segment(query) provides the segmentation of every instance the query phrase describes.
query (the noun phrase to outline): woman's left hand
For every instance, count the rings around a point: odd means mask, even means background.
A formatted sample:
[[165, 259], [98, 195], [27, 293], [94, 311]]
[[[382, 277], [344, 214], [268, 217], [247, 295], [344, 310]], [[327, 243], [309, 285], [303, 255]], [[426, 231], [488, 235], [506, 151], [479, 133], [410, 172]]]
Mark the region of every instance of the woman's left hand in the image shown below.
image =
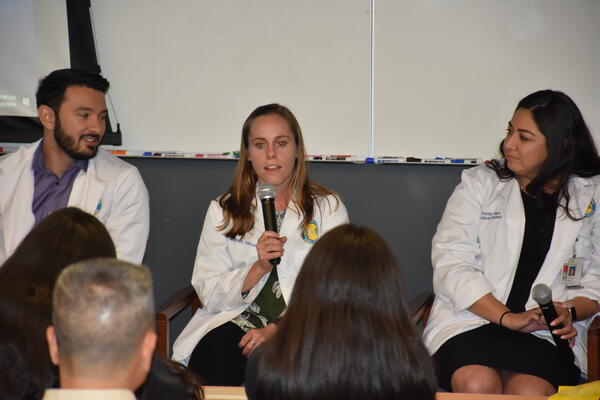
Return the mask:
[[277, 326], [273, 323], [269, 323], [265, 328], [253, 329], [250, 330], [243, 336], [238, 345], [242, 350], [242, 355], [248, 356], [258, 347], [264, 342], [270, 340], [274, 336], [277, 331]]

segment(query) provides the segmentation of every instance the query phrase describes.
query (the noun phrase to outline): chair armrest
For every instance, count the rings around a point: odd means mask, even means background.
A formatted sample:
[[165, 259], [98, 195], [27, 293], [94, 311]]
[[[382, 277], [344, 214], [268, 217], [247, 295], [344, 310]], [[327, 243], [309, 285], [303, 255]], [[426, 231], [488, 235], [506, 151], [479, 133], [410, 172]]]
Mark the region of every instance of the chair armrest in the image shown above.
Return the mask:
[[161, 319], [169, 320], [173, 318], [183, 310], [192, 304], [192, 302], [198, 297], [193, 287], [190, 285], [180, 290], [176, 293], [169, 297], [166, 301], [161, 304], [157, 313], [157, 318]]
[[165, 358], [169, 358], [169, 322], [172, 319], [187, 307], [192, 305], [195, 301], [198, 302], [197, 294], [191, 285], [180, 290], [162, 303], [156, 315], [156, 320], [157, 340], [156, 351]]
[[409, 301], [408, 308], [408, 312], [410, 313], [413, 323], [417, 326], [421, 321], [425, 327], [425, 325], [429, 316], [430, 310], [434, 300], [434, 294], [431, 292], [423, 292], [418, 295]]
[[588, 381], [590, 382], [600, 380], [600, 316], [594, 317], [594, 319], [588, 329], [587, 340], [587, 351], [588, 373]]

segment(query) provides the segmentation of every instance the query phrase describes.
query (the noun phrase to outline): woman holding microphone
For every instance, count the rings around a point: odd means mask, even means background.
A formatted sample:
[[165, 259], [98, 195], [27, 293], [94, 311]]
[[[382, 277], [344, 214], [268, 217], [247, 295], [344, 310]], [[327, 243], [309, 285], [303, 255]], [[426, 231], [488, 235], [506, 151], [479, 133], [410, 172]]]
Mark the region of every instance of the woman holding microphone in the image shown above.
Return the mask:
[[[520, 101], [508, 125], [506, 136], [501, 145], [502, 159], [464, 171], [461, 181], [450, 198], [433, 240], [432, 253], [434, 290], [436, 298], [424, 338], [437, 366], [439, 383], [444, 388], [458, 392], [500, 393], [549, 395], [555, 392], [558, 385], [578, 384], [580, 370], [585, 370], [585, 343], [578, 334], [586, 329], [590, 317], [597, 312], [600, 295], [600, 216], [596, 209], [600, 198], [600, 159], [591, 135], [576, 104], [562, 92], [543, 90], [529, 95]], [[531, 288], [543, 283], [551, 288], [558, 316], [554, 321], [545, 321], [531, 294]], [[569, 342], [573, 350], [562, 351], [554, 343], [550, 332]], [[565, 266], [575, 272], [576, 280], [563, 273]]]
[[[239, 385], [243, 382], [247, 356], [277, 332], [277, 322], [284, 311], [297, 275], [306, 254], [323, 233], [349, 220], [346, 210], [337, 194], [308, 179], [305, 158], [306, 153], [299, 124], [289, 109], [278, 104], [270, 104], [256, 108], [246, 120], [243, 126], [239, 160], [230, 187], [226, 193], [211, 202], [206, 215], [197, 253], [192, 280], [203, 306], [198, 310], [174, 344], [174, 359], [185, 363], [202, 377], [206, 385]], [[275, 207], [278, 232], [265, 230], [261, 202], [256, 193], [258, 184], [272, 184], [275, 189]], [[270, 261], [280, 257], [280, 263], [274, 267]]]

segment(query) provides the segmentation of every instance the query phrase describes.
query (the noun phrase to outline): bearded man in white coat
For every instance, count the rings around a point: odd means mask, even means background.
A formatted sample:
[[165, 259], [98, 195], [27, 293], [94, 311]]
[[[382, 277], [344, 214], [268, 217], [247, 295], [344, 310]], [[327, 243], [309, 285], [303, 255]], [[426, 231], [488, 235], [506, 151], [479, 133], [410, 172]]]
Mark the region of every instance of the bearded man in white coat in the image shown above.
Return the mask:
[[54, 211], [69, 206], [75, 206], [95, 216], [104, 223], [116, 246], [118, 258], [141, 264], [144, 255], [149, 231], [149, 202], [147, 190], [137, 168], [103, 151], [98, 151], [106, 128], [107, 110], [105, 96], [110, 83], [99, 74], [73, 69], [62, 69], [51, 73], [40, 81], [36, 95], [39, 119], [43, 127], [43, 138], [38, 141], [0, 159], [0, 266], [9, 257], [29, 231], [46, 216]]

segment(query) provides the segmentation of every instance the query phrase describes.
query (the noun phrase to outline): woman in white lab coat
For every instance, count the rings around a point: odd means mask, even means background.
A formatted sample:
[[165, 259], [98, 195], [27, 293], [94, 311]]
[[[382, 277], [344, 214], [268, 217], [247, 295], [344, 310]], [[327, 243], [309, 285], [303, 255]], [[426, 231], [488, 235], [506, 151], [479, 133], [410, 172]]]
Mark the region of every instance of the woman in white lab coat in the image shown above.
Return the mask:
[[[174, 359], [188, 364], [209, 385], [239, 385], [243, 382], [247, 355], [277, 332], [277, 321], [284, 311], [300, 267], [308, 251], [323, 233], [338, 225], [348, 222], [347, 210], [335, 193], [309, 180], [307, 176], [304, 145], [299, 124], [289, 109], [276, 103], [259, 107], [250, 114], [243, 126], [239, 161], [233, 176], [232, 185], [225, 194], [211, 202], [204, 222], [192, 278], [192, 282], [203, 304], [174, 344]], [[271, 183], [276, 189], [275, 204], [279, 234], [271, 231], [265, 231], [261, 203], [256, 195], [257, 183]], [[274, 269], [269, 260], [281, 257], [281, 263]]]
[[[437, 365], [440, 386], [458, 392], [531, 394], [550, 395], [559, 384], [577, 384], [581, 370], [585, 371], [585, 342], [577, 334], [584, 332], [590, 317], [597, 312], [600, 292], [600, 217], [596, 210], [600, 195], [600, 161], [594, 142], [579, 110], [573, 101], [561, 92], [546, 90], [530, 94], [521, 101], [508, 125], [507, 134], [501, 146], [502, 159], [463, 172], [462, 180], [450, 198], [433, 240], [432, 253], [434, 290], [437, 297], [423, 337]], [[530, 293], [533, 286], [540, 283], [550, 285], [558, 314], [554, 321], [545, 321]], [[552, 332], [569, 341], [574, 353], [561, 351], [555, 346], [547, 322]], [[569, 281], [563, 271], [566, 264], [579, 279]]]

